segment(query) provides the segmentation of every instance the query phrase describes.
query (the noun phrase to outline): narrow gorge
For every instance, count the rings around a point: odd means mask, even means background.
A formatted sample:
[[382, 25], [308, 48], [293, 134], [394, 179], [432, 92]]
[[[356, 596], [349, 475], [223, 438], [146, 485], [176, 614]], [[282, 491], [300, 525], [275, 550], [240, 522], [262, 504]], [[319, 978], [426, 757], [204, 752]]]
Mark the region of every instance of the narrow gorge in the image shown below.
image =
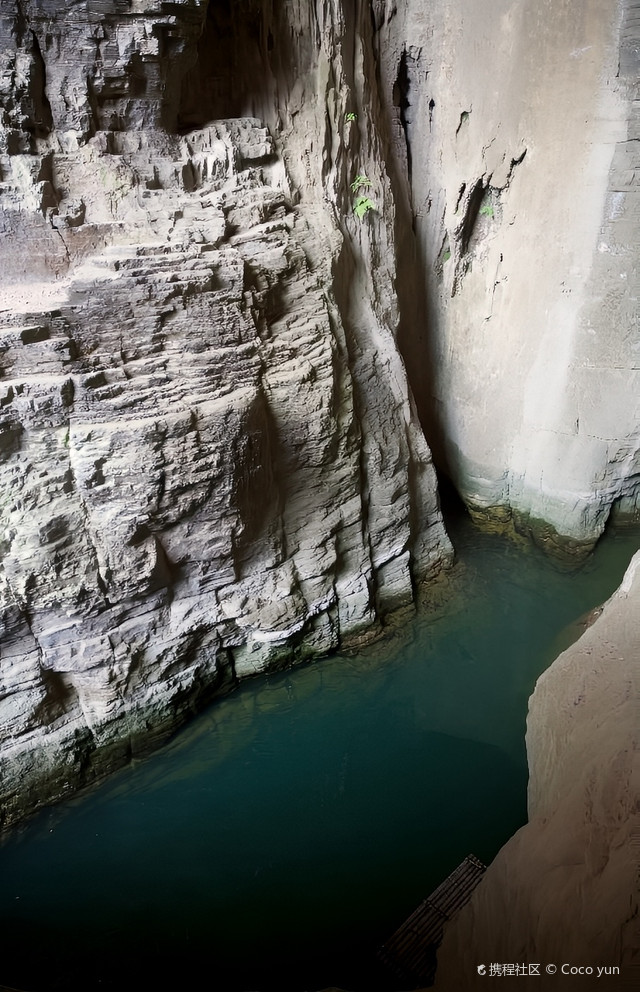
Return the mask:
[[[8, 832], [37, 809], [74, 794], [158, 747], [189, 718], [248, 678], [368, 645], [414, 616], [417, 605], [441, 606], [457, 583], [454, 548], [441, 511], [436, 465], [481, 528], [542, 549], [560, 568], [580, 568], [608, 527], [638, 524], [640, 493], [639, 239], [640, 5], [634, 0], [141, 0], [0, 0], [0, 828]], [[638, 741], [638, 558], [590, 630], [543, 675], [529, 703], [529, 823], [500, 853], [467, 908], [445, 936], [436, 989], [476, 988], [482, 954], [559, 960], [558, 927], [565, 929], [572, 963], [633, 966], [633, 920], [637, 921]]]

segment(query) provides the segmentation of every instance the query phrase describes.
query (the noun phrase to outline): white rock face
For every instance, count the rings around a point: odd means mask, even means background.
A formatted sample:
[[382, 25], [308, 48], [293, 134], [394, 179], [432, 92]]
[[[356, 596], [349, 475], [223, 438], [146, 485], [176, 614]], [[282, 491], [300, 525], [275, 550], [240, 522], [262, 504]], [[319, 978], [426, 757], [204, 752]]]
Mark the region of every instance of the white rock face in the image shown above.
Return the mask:
[[[87, 782], [154, 743], [205, 700], [248, 675], [371, 636], [389, 613], [411, 604], [417, 587], [450, 563], [451, 553], [437, 504], [435, 477], [395, 340], [399, 312], [394, 288], [393, 201], [368, 109], [345, 121], [369, 77], [352, 54], [341, 64], [345, 22], [339, 6], [316, 19], [312, 5], [272, 28], [297, 35], [299, 75], [271, 75], [267, 33], [238, 61], [233, 93], [211, 81], [220, 5], [141, 3], [75, 3], [62, 21], [56, 3], [0, 4], [2, 127], [0, 134], [2, 229], [0, 233], [0, 489], [1, 523], [0, 787], [4, 821]], [[365, 170], [378, 206], [362, 223], [353, 215], [349, 183]], [[253, 108], [246, 92], [259, 68], [263, 106]], [[236, 55], [227, 33], [222, 60]], [[232, 26], [255, 37], [246, 19]]]
[[[638, 842], [640, 835], [640, 730], [639, 711], [640, 689], [640, 552], [633, 558], [622, 584], [593, 625], [539, 679], [530, 703], [526, 743], [530, 767], [529, 822], [500, 851], [467, 905], [447, 929], [438, 957], [437, 992], [482, 988], [489, 979], [476, 974], [476, 964], [493, 962], [539, 962], [545, 978], [519, 977], [523, 988], [561, 989], [574, 979], [581, 988], [631, 989], [637, 986]], [[562, 975], [562, 965], [593, 968], [593, 974]], [[557, 966], [555, 977], [544, 973], [548, 963]], [[619, 968], [619, 973], [603, 971], [598, 978], [598, 968]]]
[[[483, 0], [434, 4], [381, 2], [374, 4], [383, 85], [381, 91], [394, 122], [389, 141], [399, 174], [407, 173], [417, 252], [425, 275], [425, 334], [404, 343], [415, 392], [434, 447], [470, 508], [479, 515], [504, 520], [512, 516], [520, 529], [531, 525], [539, 538], [579, 550], [600, 535], [612, 507], [632, 517], [638, 510], [640, 395], [638, 304], [638, 226], [640, 221], [637, 4], [631, 0]], [[409, 359], [428, 352], [430, 362]]]

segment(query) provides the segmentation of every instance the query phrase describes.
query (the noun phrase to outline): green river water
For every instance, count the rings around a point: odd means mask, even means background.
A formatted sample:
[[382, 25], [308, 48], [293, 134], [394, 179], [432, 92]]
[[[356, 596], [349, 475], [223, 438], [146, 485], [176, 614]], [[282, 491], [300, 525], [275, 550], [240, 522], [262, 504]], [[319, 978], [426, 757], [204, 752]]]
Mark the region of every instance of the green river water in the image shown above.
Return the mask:
[[163, 751], [124, 770], [89, 795], [42, 813], [0, 849], [0, 982], [31, 992], [115, 990], [308, 990], [336, 984], [356, 992], [395, 987], [375, 964], [375, 949], [468, 852], [488, 861], [525, 819], [527, 773], [524, 742], [527, 701], [537, 677], [580, 630], [575, 620], [612, 593], [639, 542], [637, 534], [610, 534], [581, 571], [563, 574], [539, 553], [484, 534], [463, 518], [449, 526], [459, 559], [455, 588], [439, 618], [416, 618], [387, 639], [353, 657], [339, 656], [247, 684], [209, 709]]

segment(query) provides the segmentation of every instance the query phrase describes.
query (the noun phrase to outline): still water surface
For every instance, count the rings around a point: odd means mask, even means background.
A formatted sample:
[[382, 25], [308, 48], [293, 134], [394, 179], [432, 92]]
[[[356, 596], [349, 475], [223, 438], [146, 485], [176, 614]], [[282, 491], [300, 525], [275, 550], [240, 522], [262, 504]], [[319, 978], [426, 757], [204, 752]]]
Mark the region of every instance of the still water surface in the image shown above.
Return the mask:
[[0, 848], [0, 982], [33, 992], [113, 990], [305, 990], [336, 984], [355, 991], [386, 988], [375, 964], [375, 948], [468, 852], [488, 861], [525, 818], [527, 777], [524, 738], [527, 701], [537, 676], [579, 631], [576, 619], [612, 593], [638, 543], [638, 535], [609, 535], [582, 571], [562, 574], [537, 551], [517, 549], [502, 538], [480, 534], [465, 518], [451, 528], [459, 559], [457, 585], [441, 616], [414, 620], [396, 635], [354, 657], [340, 656], [248, 684], [210, 709], [160, 753], [121, 772], [90, 795], [39, 815], [26, 831]]

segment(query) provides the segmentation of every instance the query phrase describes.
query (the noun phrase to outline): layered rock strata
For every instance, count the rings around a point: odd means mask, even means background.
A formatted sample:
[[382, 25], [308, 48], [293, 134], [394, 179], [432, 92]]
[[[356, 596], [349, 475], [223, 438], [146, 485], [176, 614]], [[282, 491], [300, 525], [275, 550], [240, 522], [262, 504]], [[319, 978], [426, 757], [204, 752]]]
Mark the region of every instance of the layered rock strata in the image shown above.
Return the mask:
[[637, 518], [640, 469], [638, 334], [638, 226], [640, 222], [638, 60], [640, 33], [637, 0], [486, 0], [424, 4], [380, 0], [372, 4], [383, 97], [390, 125], [388, 161], [406, 190], [416, 238], [405, 238], [407, 266], [417, 254], [426, 320], [422, 336], [412, 329], [401, 339], [431, 446], [472, 511], [480, 518], [530, 531], [543, 543], [581, 554], [597, 540], [611, 511]]
[[[529, 822], [500, 851], [467, 905], [447, 930], [439, 953], [436, 991], [482, 989], [489, 979], [489, 963], [539, 963], [541, 977], [520, 975], [518, 987], [556, 989], [576, 981], [579, 988], [633, 989], [639, 985], [638, 948], [640, 817], [640, 724], [638, 719], [640, 692], [640, 552], [634, 557], [621, 585], [592, 626], [539, 679], [530, 703], [527, 732], [527, 746], [530, 769]], [[476, 966], [484, 962], [487, 974], [478, 976]]]
[[[296, 12], [264, 5], [140, 2], [73, 2], [62, 19], [56, 3], [0, 3], [2, 126], [0, 133], [1, 204], [0, 271], [1, 642], [0, 734], [2, 814], [5, 822], [90, 780], [152, 744], [208, 698], [248, 675], [369, 637], [389, 614], [412, 603], [416, 588], [450, 562], [451, 552], [437, 505], [435, 478], [395, 340], [398, 321], [390, 183], [377, 145], [367, 90], [372, 83], [358, 35], [338, 4]], [[353, 212], [350, 182], [365, 172], [377, 204], [361, 222]], [[266, 14], [290, 51], [274, 45]]]

